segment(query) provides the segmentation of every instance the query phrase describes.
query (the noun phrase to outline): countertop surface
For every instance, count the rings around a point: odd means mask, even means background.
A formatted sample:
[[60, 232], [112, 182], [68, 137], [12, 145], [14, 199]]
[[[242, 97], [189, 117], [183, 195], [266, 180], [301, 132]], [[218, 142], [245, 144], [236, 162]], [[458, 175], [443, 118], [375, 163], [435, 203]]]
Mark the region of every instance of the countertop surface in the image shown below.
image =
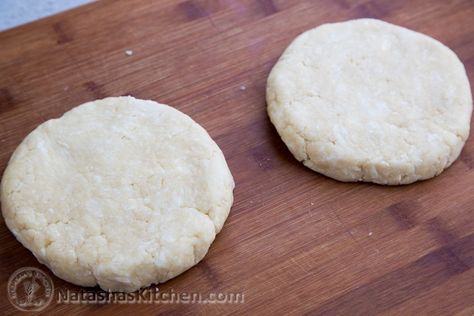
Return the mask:
[[98, 289], [79, 288], [57, 278], [14, 238], [1, 220], [0, 225], [0, 307], [3, 315], [17, 312], [7, 296], [8, 279], [20, 267], [37, 267], [50, 277], [54, 286], [53, 300], [42, 312], [49, 315], [100, 314], [120, 315], [197, 314], [241, 314], [386, 315], [474, 315], [474, 137], [470, 137], [459, 159], [439, 177], [407, 186], [389, 187], [367, 184], [337, 182], [307, 169], [293, 158], [269, 121], [265, 109], [265, 82], [270, 70], [286, 46], [301, 32], [324, 23], [364, 17], [379, 18], [432, 36], [453, 49], [464, 63], [472, 85], [474, 74], [474, 1], [451, 1], [285, 0], [189, 0], [185, 1], [108, 0], [93, 3], [0, 33], [0, 173], [4, 170], [11, 154], [25, 136], [39, 124], [87, 101], [108, 96], [129, 95], [168, 104], [189, 115], [204, 127], [223, 150], [236, 182], [235, 201], [227, 222], [202, 262], [176, 278], [152, 289], [160, 293], [197, 294], [206, 299], [215, 294], [244, 296], [244, 302], [182, 302], [70, 304], [58, 301], [60, 293], [100, 293]]
[[52, 15], [90, 2], [93, 0], [2, 0], [0, 3], [0, 31], [8, 29]]

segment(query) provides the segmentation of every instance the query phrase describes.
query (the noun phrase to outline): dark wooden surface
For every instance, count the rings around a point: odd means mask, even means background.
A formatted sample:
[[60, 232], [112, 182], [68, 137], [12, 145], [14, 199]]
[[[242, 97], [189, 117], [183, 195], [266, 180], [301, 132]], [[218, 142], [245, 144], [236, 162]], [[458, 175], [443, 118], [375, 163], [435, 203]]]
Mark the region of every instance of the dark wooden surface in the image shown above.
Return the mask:
[[[223, 313], [345, 315], [474, 315], [474, 137], [470, 138], [459, 160], [439, 177], [412, 185], [399, 187], [340, 183], [317, 174], [299, 164], [290, 154], [267, 118], [265, 110], [265, 82], [269, 71], [283, 50], [298, 33], [324, 23], [363, 17], [375, 17], [425, 33], [438, 39], [453, 49], [464, 63], [471, 81], [474, 77], [474, 1], [403, 1], [330, 0], [308, 1], [262, 0], [110, 1], [94, 3], [68, 12], [0, 33], [0, 171], [4, 170], [10, 155], [23, 138], [40, 123], [86, 101], [109, 96], [128, 95], [169, 104], [186, 113], [208, 130], [224, 152], [236, 181], [235, 202], [227, 222], [204, 260], [186, 273], [160, 286], [161, 291], [213, 293], [220, 292], [245, 293], [244, 304], [70, 305], [51, 304], [44, 313], [60, 315], [81, 313], [125, 315], [174, 313], [179, 314], [219, 314]], [[2, 221], [0, 225], [0, 314], [16, 312], [7, 299], [6, 288], [8, 278], [18, 267], [37, 266], [53, 275], [15, 240]], [[56, 288], [80, 289], [53, 277]], [[125, 54], [127, 49], [134, 50], [132, 57]]]

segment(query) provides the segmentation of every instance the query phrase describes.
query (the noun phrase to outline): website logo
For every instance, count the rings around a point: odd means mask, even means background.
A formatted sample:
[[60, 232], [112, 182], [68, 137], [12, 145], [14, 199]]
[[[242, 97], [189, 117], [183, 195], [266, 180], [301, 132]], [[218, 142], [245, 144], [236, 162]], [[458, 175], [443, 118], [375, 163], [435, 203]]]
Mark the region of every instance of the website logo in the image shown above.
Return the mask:
[[11, 275], [8, 281], [7, 290], [9, 301], [18, 309], [22, 311], [40, 311], [46, 308], [52, 301], [54, 294], [54, 286], [51, 278], [40, 269], [33, 267], [25, 267], [17, 270]]

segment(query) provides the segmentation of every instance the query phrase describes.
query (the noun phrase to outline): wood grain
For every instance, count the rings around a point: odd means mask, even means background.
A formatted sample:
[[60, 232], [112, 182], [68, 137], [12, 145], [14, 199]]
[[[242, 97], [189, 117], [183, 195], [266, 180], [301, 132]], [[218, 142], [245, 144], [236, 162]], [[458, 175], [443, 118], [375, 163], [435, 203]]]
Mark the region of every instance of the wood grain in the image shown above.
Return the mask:
[[[459, 160], [439, 177], [428, 181], [400, 187], [340, 183], [310, 171], [293, 159], [265, 114], [265, 81], [269, 71], [283, 50], [298, 33], [323, 23], [363, 17], [380, 18], [433, 36], [452, 48], [464, 63], [469, 77], [474, 79], [474, 2], [468, 0], [450, 1], [286, 0], [191, 0], [181, 1], [109, 0], [98, 2], [4, 32], [0, 34], [0, 172], [4, 169], [14, 149], [35, 126], [86, 101], [107, 96], [130, 95], [169, 104], [188, 114], [205, 127], [223, 150], [236, 181], [235, 202], [228, 221], [202, 262], [184, 274], [158, 287], [162, 291], [216, 293], [244, 293], [244, 304], [207, 304], [69, 305], [52, 303], [43, 313], [48, 315], [79, 314], [238, 314], [385, 315], [474, 315], [474, 137], [469, 139]], [[0, 303], [2, 314], [15, 314], [16, 310], [7, 299], [6, 286], [9, 276], [19, 267], [36, 266], [53, 275], [18, 243], [2, 221], [0, 225]], [[80, 289], [53, 276], [56, 289]], [[133, 50], [132, 57], [125, 54], [127, 49]]]

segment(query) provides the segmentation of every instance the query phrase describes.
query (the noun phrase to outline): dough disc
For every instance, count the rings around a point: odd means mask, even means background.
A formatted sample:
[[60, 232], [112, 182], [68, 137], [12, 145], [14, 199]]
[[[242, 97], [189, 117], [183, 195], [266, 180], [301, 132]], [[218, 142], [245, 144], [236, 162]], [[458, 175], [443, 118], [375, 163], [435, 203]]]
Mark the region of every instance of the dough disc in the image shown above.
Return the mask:
[[360, 19], [340, 23], [326, 24], [306, 32], [297, 37], [285, 51], [270, 73], [267, 84], [267, 110], [273, 124], [293, 155], [311, 169], [341, 181], [365, 181], [391, 185], [406, 184], [436, 176], [456, 160], [468, 136], [472, 109], [472, 97], [464, 66], [451, 50], [436, 40], [425, 35], [378, 20], [370, 19]]
[[60, 278], [82, 286], [99, 286], [106, 290], [119, 291], [133, 291], [151, 284], [163, 282], [190, 268], [202, 259], [227, 218], [233, 199], [234, 182], [222, 152], [203, 128], [186, 115], [168, 106], [151, 101], [138, 100], [132, 97], [113, 97], [86, 103], [71, 110], [58, 119], [52, 119], [40, 125], [24, 139], [14, 153], [4, 174], [1, 185], [2, 212], [7, 225], [19, 241]]

